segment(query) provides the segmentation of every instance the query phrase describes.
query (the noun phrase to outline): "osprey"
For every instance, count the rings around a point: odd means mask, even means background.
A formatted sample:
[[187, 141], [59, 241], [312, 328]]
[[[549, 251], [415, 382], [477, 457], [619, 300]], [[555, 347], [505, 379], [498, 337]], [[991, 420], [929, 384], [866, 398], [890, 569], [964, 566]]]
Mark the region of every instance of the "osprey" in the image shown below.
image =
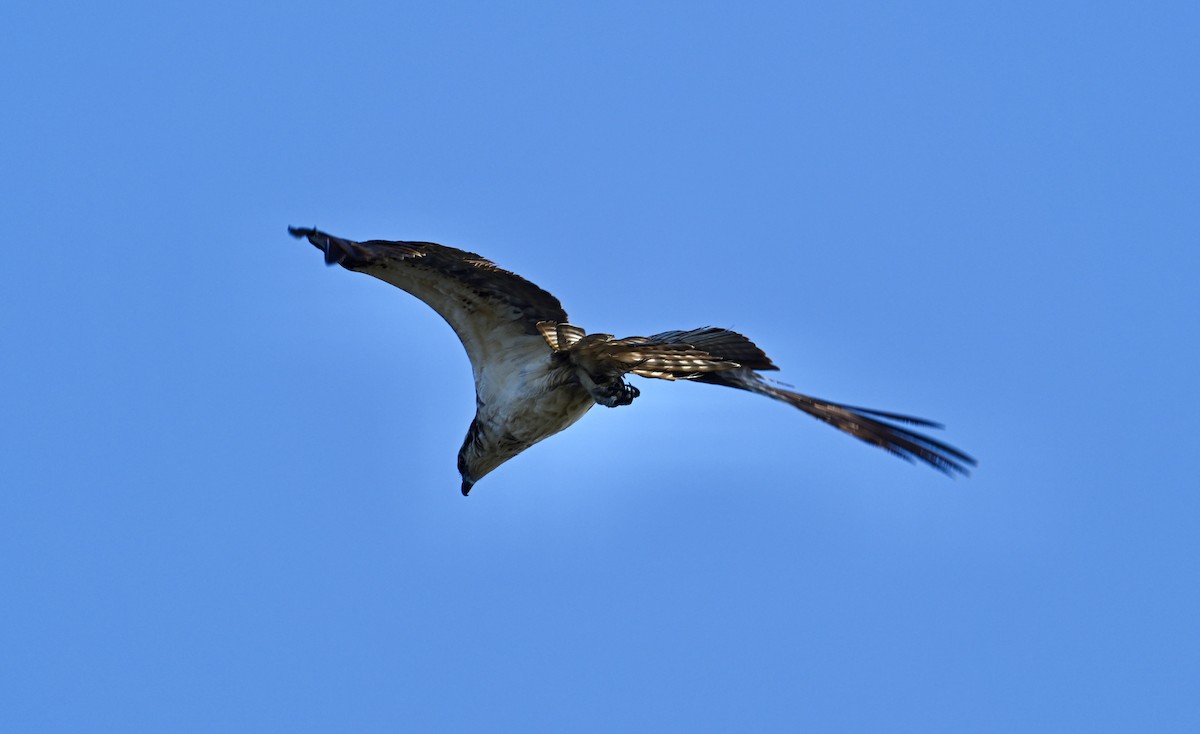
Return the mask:
[[975, 460], [951, 446], [888, 421], [940, 428], [937, 423], [909, 416], [834, 403], [787, 390], [758, 374], [779, 368], [747, 337], [726, 329], [709, 327], [619, 339], [573, 326], [558, 299], [532, 283], [471, 252], [428, 242], [370, 240], [362, 243], [335, 237], [312, 228], [287, 228], [294, 237], [305, 237], [324, 253], [325, 262], [379, 278], [423, 300], [450, 324], [466, 349], [473, 370], [477, 409], [457, 458], [464, 497], [481, 478], [536, 443], [574, 424], [594, 405], [626, 406], [639, 396], [638, 389], [624, 380], [627, 374], [667, 380], [688, 380], [732, 387], [780, 400], [864, 441], [911, 461], [918, 459], [947, 474], [965, 473]]

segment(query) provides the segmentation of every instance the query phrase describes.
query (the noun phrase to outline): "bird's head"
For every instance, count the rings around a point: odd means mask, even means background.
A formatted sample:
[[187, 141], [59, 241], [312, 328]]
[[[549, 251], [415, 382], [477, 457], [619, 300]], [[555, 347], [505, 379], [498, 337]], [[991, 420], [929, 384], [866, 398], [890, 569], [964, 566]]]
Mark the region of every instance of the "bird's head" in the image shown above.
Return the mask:
[[474, 478], [470, 471], [470, 467], [466, 455], [467, 448], [465, 447], [461, 450], [458, 456], [458, 469], [462, 479], [461, 492], [464, 497], [468, 495], [476, 480]]
[[475, 487], [475, 477], [470, 474], [470, 462], [467, 456], [467, 451], [470, 440], [469, 434], [467, 444], [463, 444], [462, 451], [458, 452], [458, 473], [462, 478], [462, 494], [464, 498], [470, 493], [470, 488]]
[[512, 457], [516, 453], [489, 453], [479, 452], [476, 447], [465, 447], [460, 452], [458, 458], [458, 468], [462, 481], [461, 490], [463, 495], [467, 496], [474, 485], [486, 475]]
[[461, 492], [466, 497], [476, 482], [527, 447], [526, 445], [513, 442], [495, 441], [481, 430], [477, 422], [473, 421], [458, 455], [457, 466], [462, 479]]

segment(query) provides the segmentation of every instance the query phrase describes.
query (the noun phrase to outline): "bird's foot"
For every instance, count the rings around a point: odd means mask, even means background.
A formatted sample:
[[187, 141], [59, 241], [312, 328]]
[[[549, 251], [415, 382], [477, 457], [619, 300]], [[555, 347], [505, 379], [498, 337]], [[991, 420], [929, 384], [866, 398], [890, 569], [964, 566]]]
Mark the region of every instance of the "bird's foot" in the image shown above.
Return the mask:
[[631, 404], [640, 394], [640, 390], [634, 386], [621, 380], [616, 380], [609, 386], [593, 394], [596, 402], [607, 407], [617, 407]]

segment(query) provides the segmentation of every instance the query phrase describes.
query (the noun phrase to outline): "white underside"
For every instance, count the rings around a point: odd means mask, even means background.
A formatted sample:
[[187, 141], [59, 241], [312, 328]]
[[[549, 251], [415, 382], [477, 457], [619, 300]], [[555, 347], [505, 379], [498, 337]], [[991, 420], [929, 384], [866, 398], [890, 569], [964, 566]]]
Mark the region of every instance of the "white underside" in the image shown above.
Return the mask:
[[530, 446], [568, 427], [581, 418], [595, 403], [590, 394], [572, 380], [574, 371], [552, 361], [552, 351], [542, 335], [526, 333], [526, 323], [506, 305], [477, 298], [457, 281], [417, 270], [370, 267], [366, 272], [407, 291], [427, 303], [449, 323], [464, 345], [472, 366], [478, 401], [477, 419], [481, 440], [472, 474], [477, 479]]
[[483, 370], [477, 372], [476, 386], [479, 403], [476, 419], [483, 437], [481, 454], [488, 456], [475, 471], [476, 479], [530, 446], [568, 427], [581, 418], [596, 402], [577, 382], [569, 382], [572, 370], [552, 362], [550, 348], [540, 336], [526, 336], [519, 342], [509, 342], [500, 358], [488, 360]]

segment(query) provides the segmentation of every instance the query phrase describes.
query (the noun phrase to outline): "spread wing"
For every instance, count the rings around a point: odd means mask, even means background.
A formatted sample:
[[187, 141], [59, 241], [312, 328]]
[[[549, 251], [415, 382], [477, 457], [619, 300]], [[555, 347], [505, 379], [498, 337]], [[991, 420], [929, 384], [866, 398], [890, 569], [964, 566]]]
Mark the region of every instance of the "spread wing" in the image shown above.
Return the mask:
[[931, 428], [943, 428], [940, 424], [922, 418], [846, 405], [823, 400], [786, 389], [746, 367], [697, 376], [696, 381], [742, 389], [782, 401], [865, 442], [879, 447], [908, 461], [919, 460], [946, 474], [969, 474], [968, 467], [977, 464], [975, 459], [954, 447], [896, 423], [904, 423]]
[[645, 377], [670, 380], [696, 378], [703, 374], [743, 367], [759, 370], [777, 370], [769, 358], [745, 336], [726, 329], [707, 327], [685, 331], [670, 331], [646, 337], [632, 337], [617, 339], [607, 334], [587, 334], [579, 327], [564, 323], [543, 322], [537, 326], [546, 340], [555, 351], [569, 352], [573, 362], [587, 369], [590, 374], [614, 378], [630, 373]]
[[485, 365], [504, 358], [505, 354], [543, 345], [536, 324], [548, 320], [567, 322], [567, 315], [557, 298], [516, 274], [504, 270], [477, 254], [433, 243], [377, 240], [358, 242], [332, 236], [316, 229], [288, 227], [289, 233], [298, 238], [306, 238], [325, 254], [326, 263], [371, 275], [410, 293], [425, 302], [448, 322], [466, 348], [478, 384]]
[[566, 352], [574, 363], [599, 378], [596, 382], [610, 382], [626, 373], [666, 380], [691, 380], [741, 389], [782, 401], [857, 438], [910, 461], [919, 460], [947, 474], [966, 473], [976, 462], [972, 457], [949, 445], [896, 423], [903, 423], [931, 428], [941, 428], [938, 424], [920, 418], [830, 402], [789, 390], [762, 376], [758, 372], [778, 369], [761, 349], [743, 335], [724, 329], [708, 327], [686, 331], [669, 331], [647, 337], [614, 338], [604, 334], [585, 335], [582, 329], [568, 324], [542, 323], [538, 327], [554, 351]]

